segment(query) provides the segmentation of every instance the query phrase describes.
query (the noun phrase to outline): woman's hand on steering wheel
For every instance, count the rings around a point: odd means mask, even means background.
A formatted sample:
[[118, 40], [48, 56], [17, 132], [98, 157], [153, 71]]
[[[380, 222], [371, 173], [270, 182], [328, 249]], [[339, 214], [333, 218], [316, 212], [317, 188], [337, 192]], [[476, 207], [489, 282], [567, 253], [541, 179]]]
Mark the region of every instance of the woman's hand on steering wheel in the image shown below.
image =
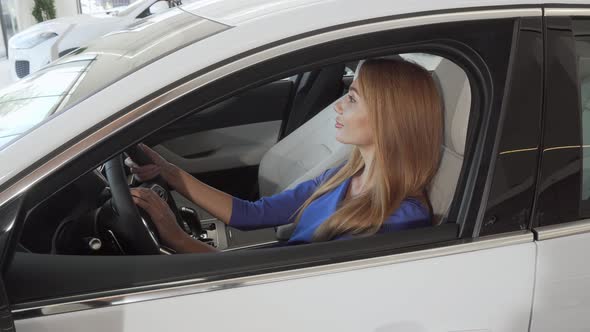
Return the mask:
[[180, 227], [177, 222], [176, 217], [166, 202], [153, 191], [147, 188], [138, 187], [130, 189], [132, 197], [134, 203], [145, 211], [149, 215], [151, 220], [156, 227], [162, 242], [167, 246], [174, 247], [175, 238], [187, 235]]
[[138, 146], [153, 163], [145, 165], [139, 165], [130, 158], [125, 158], [125, 165], [129, 167], [131, 171], [139, 181], [143, 182], [151, 180], [155, 178], [159, 175], [162, 175], [165, 181], [169, 182], [166, 175], [170, 174], [173, 166], [155, 151], [143, 144], [139, 144]]

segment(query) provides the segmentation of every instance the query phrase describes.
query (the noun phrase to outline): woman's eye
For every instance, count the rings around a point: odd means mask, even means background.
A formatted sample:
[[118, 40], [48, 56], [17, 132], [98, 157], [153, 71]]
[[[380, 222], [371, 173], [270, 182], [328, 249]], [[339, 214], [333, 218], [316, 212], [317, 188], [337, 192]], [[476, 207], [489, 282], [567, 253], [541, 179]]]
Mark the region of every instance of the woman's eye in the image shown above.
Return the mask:
[[357, 101], [350, 95], [348, 95], [349, 102], [353, 103]]

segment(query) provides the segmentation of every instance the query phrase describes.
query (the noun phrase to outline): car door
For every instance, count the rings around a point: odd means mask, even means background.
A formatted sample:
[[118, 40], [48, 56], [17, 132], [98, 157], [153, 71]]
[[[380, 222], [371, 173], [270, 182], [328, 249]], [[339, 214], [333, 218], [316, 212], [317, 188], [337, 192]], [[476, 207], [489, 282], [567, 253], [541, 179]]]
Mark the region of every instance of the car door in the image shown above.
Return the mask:
[[[529, 328], [534, 282], [536, 247], [532, 232], [502, 215], [492, 225], [507, 225], [479, 237], [490, 200], [490, 188], [509, 188], [537, 173], [537, 150], [526, 156], [527, 164], [509, 186], [495, 184], [506, 179], [495, 173], [496, 165], [514, 164], [516, 153], [508, 154], [499, 147], [514, 144], [511, 134], [515, 126], [506, 126], [507, 121], [515, 121], [514, 113], [525, 112], [538, 119], [540, 112], [542, 53], [541, 8], [462, 11], [460, 23], [454, 15], [419, 15], [409, 20], [385, 18], [381, 25], [359, 24], [330, 31], [330, 40], [305, 49], [305, 57], [310, 63], [344, 61], [401, 52], [435, 52], [454, 60], [467, 74], [471, 91], [470, 116], [463, 121], [467, 135], [465, 159], [446, 222], [439, 226], [371, 237], [298, 246], [205, 255], [98, 257], [73, 257], [16, 252], [5, 275], [17, 331], [60, 331], [67, 330], [104, 331], [214, 330], [289, 331], [523, 331]], [[302, 61], [301, 45], [292, 40], [291, 48], [281, 56], [271, 59], [276, 67], [263, 63], [248, 73], [239, 72], [211, 85], [210, 90], [197, 89], [194, 94], [215, 91], [220, 97], [237, 88], [231, 84], [238, 78], [255, 81], [265, 75], [269, 77]], [[131, 144], [170, 119], [161, 117], [181, 117], [181, 99], [142, 122], [133, 123], [100, 143], [102, 148]], [[88, 169], [107, 155], [102, 149], [93, 149], [57, 172], [47, 181], [33, 184], [25, 195], [32, 205], [57, 186], [78, 175], [63, 171]], [[514, 190], [502, 196], [502, 202], [514, 209], [505, 215], [531, 208], [534, 192], [527, 190], [514, 195]], [[538, 133], [533, 130], [521, 133], [538, 144]], [[528, 92], [533, 96], [531, 103], [521, 97]]]
[[564, 8], [547, 8], [545, 12], [547, 47], [545, 117], [542, 164], [538, 185], [538, 195], [533, 224], [537, 242], [537, 258], [535, 292], [531, 331], [586, 330], [590, 324], [590, 318], [587, 314], [590, 309], [590, 265], [588, 261], [590, 246], [590, 204], [590, 165], [589, 161], [590, 135], [589, 83], [590, 71], [590, 17], [587, 9], [568, 7]]

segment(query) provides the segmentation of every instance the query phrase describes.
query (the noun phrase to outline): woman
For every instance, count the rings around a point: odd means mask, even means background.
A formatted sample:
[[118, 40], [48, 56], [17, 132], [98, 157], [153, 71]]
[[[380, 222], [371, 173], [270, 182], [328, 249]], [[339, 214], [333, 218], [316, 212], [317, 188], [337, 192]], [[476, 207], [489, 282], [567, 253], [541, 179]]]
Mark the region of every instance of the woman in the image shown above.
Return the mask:
[[[242, 229], [266, 228], [295, 222], [297, 226], [288, 243], [305, 243], [387, 232], [431, 225], [431, 213], [425, 189], [438, 168], [442, 135], [442, 119], [441, 100], [434, 82], [428, 71], [417, 65], [400, 60], [375, 59], [366, 61], [361, 68], [357, 79], [353, 82], [347, 95], [335, 104], [337, 137], [338, 142], [355, 145], [349, 160], [342, 166], [328, 170], [315, 179], [304, 182], [293, 189], [253, 202], [243, 201], [206, 185], [168, 162], [147, 147], [142, 147], [155, 164], [132, 168], [132, 172], [141, 180], [147, 180], [161, 174], [171, 187], [228, 225]], [[206, 252], [214, 249], [187, 236], [177, 224], [173, 214], [164, 201], [149, 189], [132, 189], [133, 201], [150, 215], [156, 226], [164, 243], [179, 252]]]

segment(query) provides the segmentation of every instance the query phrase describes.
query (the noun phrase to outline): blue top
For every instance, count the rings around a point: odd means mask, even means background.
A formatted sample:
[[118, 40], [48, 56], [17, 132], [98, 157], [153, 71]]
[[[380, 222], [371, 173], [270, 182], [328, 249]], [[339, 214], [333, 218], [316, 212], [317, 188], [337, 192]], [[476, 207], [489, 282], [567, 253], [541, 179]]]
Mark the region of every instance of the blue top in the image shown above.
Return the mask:
[[[269, 197], [265, 197], [253, 202], [247, 201], [234, 197], [232, 201], [232, 213], [229, 225], [241, 230], [250, 230], [284, 225], [294, 222], [296, 217], [295, 213], [323, 182], [330, 178], [340, 168], [333, 168], [326, 171], [315, 179], [306, 181], [293, 188]], [[307, 243], [312, 242], [313, 234], [322, 223], [337, 210], [339, 204], [345, 196], [351, 179], [349, 178], [336, 188], [313, 201], [304, 211], [288, 243]], [[429, 212], [418, 200], [411, 198], [404, 199], [400, 206], [390, 217], [386, 219], [379, 232], [380, 233], [427, 226], [431, 225]]]

